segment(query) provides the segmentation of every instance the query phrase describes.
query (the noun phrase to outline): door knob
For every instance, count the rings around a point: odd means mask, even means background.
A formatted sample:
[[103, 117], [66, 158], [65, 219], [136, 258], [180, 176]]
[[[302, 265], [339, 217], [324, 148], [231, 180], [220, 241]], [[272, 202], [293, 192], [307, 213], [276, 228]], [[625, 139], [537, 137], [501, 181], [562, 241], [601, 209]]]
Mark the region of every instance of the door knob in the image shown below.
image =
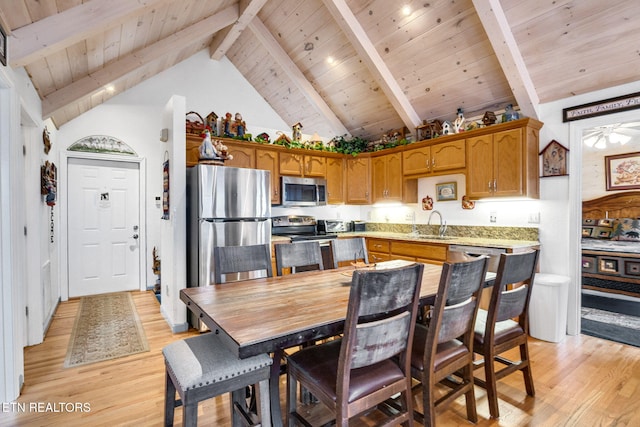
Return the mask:
[[139, 235], [137, 234], [135, 234], [131, 237], [134, 239], [138, 239], [139, 237]]

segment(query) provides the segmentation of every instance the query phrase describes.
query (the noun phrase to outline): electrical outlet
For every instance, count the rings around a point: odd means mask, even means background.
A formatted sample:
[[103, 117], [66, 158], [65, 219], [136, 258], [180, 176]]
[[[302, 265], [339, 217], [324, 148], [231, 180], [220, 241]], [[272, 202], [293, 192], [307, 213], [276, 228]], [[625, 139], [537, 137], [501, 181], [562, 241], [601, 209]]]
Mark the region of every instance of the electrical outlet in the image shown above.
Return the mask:
[[496, 223], [497, 221], [497, 217], [496, 212], [490, 212], [490, 222], [492, 223]]
[[540, 224], [540, 212], [530, 212], [529, 215], [528, 219], [528, 223]]
[[413, 212], [408, 212], [410, 213], [406, 213], [405, 218], [406, 221], [413, 221], [415, 213]]

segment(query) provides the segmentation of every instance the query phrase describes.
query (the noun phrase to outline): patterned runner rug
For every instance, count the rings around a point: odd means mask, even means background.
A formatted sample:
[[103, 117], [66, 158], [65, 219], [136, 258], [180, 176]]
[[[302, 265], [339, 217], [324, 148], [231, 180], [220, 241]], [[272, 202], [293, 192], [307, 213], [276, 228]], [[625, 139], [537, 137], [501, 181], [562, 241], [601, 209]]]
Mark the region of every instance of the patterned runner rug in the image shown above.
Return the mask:
[[640, 347], [640, 302], [630, 300], [626, 300], [598, 295], [586, 294], [583, 291], [582, 298], [581, 320], [583, 334], [589, 335], [639, 347]]
[[92, 296], [82, 297], [71, 335], [64, 366], [67, 368], [126, 356], [137, 353], [150, 351], [143, 328], [137, 313], [133, 299], [129, 292], [119, 292]]

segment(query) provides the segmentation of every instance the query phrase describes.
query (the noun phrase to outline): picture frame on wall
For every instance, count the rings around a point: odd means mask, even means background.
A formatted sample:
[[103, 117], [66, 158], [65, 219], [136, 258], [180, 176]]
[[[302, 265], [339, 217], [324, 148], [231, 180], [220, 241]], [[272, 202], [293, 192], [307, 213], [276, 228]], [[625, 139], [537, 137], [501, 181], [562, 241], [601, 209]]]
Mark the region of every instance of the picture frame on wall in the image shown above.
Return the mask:
[[436, 184], [436, 201], [448, 201], [457, 200], [457, 182], [449, 182], [447, 183]]
[[605, 169], [606, 191], [628, 190], [633, 189], [640, 189], [640, 152], [629, 153], [607, 156], [605, 156]]
[[5, 66], [7, 65], [7, 37], [5, 32], [3, 28], [0, 25], [0, 63]]

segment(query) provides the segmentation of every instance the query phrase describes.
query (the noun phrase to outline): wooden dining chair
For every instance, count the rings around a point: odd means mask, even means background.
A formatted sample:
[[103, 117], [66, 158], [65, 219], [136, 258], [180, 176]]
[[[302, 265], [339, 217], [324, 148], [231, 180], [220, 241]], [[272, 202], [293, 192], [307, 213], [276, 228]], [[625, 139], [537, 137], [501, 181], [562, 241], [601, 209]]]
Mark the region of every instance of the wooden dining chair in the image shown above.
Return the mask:
[[[270, 244], [262, 244], [258, 245], [214, 247], [214, 277], [215, 283], [223, 283], [222, 276], [226, 276], [232, 274], [265, 271], [268, 277], [273, 277], [273, 272], [270, 249]], [[238, 274], [237, 277], [242, 279], [242, 275]]]
[[[421, 383], [414, 387], [414, 392], [422, 391], [424, 414], [415, 411], [416, 420], [427, 426], [435, 426], [435, 416], [436, 408], [445, 407], [464, 393], [466, 402], [467, 418], [472, 422], [477, 422], [477, 416], [474, 392], [473, 362], [474, 358], [473, 348], [474, 324], [478, 309], [480, 296], [488, 265], [488, 257], [482, 256], [469, 261], [453, 263], [444, 263], [434, 304], [429, 311], [428, 326], [417, 324], [414, 336], [411, 359], [411, 375]], [[439, 385], [447, 386], [444, 394], [438, 389]]]
[[289, 357], [287, 369], [287, 424], [292, 427], [297, 422], [308, 423], [297, 409], [297, 396], [298, 384], [307, 389], [323, 404], [335, 412], [336, 426], [348, 426], [349, 419], [370, 409], [399, 393], [401, 411], [391, 415], [387, 425], [407, 424], [413, 426], [412, 409], [410, 363], [409, 358], [418, 305], [424, 265], [415, 263], [405, 267], [383, 270], [354, 271], [352, 279], [343, 337], [326, 343], [302, 349]]
[[368, 265], [368, 254], [365, 239], [361, 237], [356, 238], [343, 238], [333, 239], [331, 242], [331, 247], [333, 262], [333, 268], [338, 268], [341, 263], [350, 262], [361, 261]]
[[292, 275], [299, 271], [318, 270], [324, 270], [324, 265], [320, 245], [318, 241], [303, 241], [299, 242], [278, 244], [274, 245], [276, 258], [276, 269], [278, 277], [283, 275], [283, 269], [290, 268]]
[[[499, 409], [497, 391], [497, 381], [514, 372], [522, 371], [526, 391], [529, 396], [534, 396], [535, 392], [528, 348], [528, 310], [534, 278], [538, 262], [539, 250], [520, 253], [501, 254], [495, 282], [492, 290], [488, 310], [478, 310], [475, 328], [474, 351], [483, 357], [474, 363], [475, 370], [484, 366], [484, 379], [476, 376], [475, 383], [486, 389], [491, 418], [499, 418]], [[510, 360], [501, 354], [513, 348], [519, 348], [520, 360]], [[496, 362], [503, 368], [496, 370]]]

